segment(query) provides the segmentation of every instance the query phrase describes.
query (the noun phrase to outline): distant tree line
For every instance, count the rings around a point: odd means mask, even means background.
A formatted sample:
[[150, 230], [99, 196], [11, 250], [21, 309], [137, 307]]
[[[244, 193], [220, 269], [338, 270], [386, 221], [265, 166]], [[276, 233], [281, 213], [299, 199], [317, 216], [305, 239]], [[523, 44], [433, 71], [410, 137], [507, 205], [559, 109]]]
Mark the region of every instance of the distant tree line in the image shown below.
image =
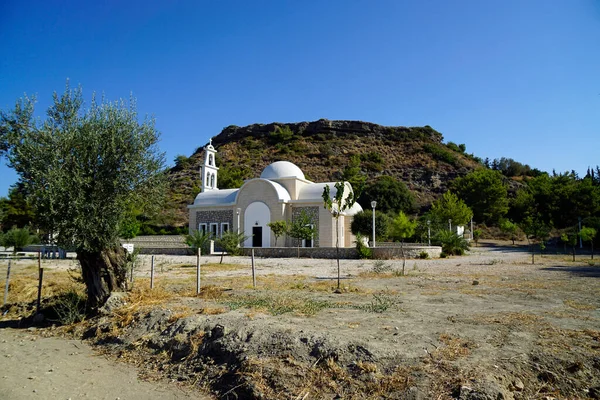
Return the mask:
[[528, 176], [535, 177], [544, 173], [536, 168], [531, 168], [528, 164], [523, 164], [511, 158], [500, 157], [502, 158], [490, 160], [489, 158], [485, 158], [482, 163], [485, 167], [493, 170], [501, 172], [504, 176], [508, 177], [523, 176]]

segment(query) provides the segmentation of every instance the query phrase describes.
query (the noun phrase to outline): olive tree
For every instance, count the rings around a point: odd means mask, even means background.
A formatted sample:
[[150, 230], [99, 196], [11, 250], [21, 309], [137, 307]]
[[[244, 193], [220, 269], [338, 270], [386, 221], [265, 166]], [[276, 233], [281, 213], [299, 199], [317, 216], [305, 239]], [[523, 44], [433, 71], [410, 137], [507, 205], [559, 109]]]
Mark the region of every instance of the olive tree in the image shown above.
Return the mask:
[[400, 248], [403, 261], [402, 270], [402, 274], [404, 277], [405, 273], [406, 257], [404, 249], [404, 240], [414, 235], [417, 224], [417, 222], [412, 220], [406, 215], [401, 211], [400, 211], [396, 217], [392, 221], [389, 234], [392, 240], [401, 242]]
[[114, 290], [125, 289], [127, 260], [125, 251], [119, 244], [119, 231], [129, 216], [133, 207], [148, 212], [158, 207], [165, 187], [164, 170], [164, 155], [157, 147], [159, 136], [152, 118], [138, 119], [135, 100], [108, 102], [103, 99], [98, 103], [94, 97], [89, 107], [83, 108], [82, 88], [70, 89], [68, 83], [63, 95], [54, 94], [53, 101], [44, 120], [34, 118], [34, 98], [25, 97], [17, 101], [14, 110], [0, 112], [0, 149], [16, 171], [30, 196], [40, 228], [52, 234], [58, 246], [76, 249], [87, 291], [88, 303], [93, 310], [102, 305]]
[[299, 258], [299, 249], [301, 245], [303, 240], [310, 240], [315, 238], [318, 233], [316, 227], [314, 226], [314, 222], [304, 210], [302, 210], [299, 215], [296, 216], [288, 227], [288, 231], [287, 232], [290, 237], [296, 240], [298, 255]]
[[277, 244], [278, 238], [284, 235], [289, 231], [289, 227], [287, 221], [283, 220], [277, 220], [279, 221], [274, 221], [267, 224], [267, 225], [271, 230], [275, 238], [275, 247], [277, 247]]
[[593, 243], [597, 233], [596, 229], [590, 227], [586, 227], [584, 226], [581, 230], [579, 234], [580, 238], [581, 237], [582, 241], [588, 242], [588, 240], [591, 244], [591, 258], [593, 261], [594, 255], [594, 248]]
[[[334, 184], [335, 191], [332, 195], [329, 185], [325, 185], [322, 196], [324, 203], [324, 207], [332, 213], [336, 221], [336, 254], [338, 274], [337, 279], [337, 291], [340, 292], [340, 269], [339, 246], [339, 218], [345, 211], [350, 209], [355, 204], [358, 197], [357, 192], [353, 192], [345, 182], [341, 181]], [[347, 194], [346, 191], [347, 187], [349, 189]]]
[[511, 238], [512, 242], [514, 246], [518, 230], [518, 225], [513, 222], [507, 219], [504, 219], [500, 221], [500, 229], [505, 233], [509, 234]]

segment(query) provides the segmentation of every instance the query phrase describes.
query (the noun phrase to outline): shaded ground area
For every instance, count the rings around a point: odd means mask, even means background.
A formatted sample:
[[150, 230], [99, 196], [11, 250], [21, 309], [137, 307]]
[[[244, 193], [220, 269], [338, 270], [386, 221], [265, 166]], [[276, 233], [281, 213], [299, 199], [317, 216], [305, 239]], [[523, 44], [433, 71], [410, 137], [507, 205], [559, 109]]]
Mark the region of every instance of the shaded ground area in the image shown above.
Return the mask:
[[191, 393], [175, 386], [161, 383], [140, 381], [137, 376], [137, 370], [128, 365], [94, 354], [89, 345], [79, 340], [68, 340], [63, 338], [41, 337], [34, 331], [5, 328], [0, 330], [0, 356], [3, 365], [0, 380], [0, 398], [16, 400], [24, 399], [96, 399], [100, 400], [131, 399], [201, 399], [197, 393]]
[[[156, 288], [148, 290], [148, 265], [141, 265], [129, 297], [118, 299], [105, 316], [61, 329], [50, 329], [48, 333], [64, 333], [87, 338], [97, 348], [140, 367], [141, 376], [151, 379], [166, 377], [226, 399], [247, 398], [285, 399], [382, 398], [541, 399], [600, 398], [600, 267], [583, 258], [571, 263], [571, 255], [536, 256], [536, 264], [531, 266], [531, 256], [519, 248], [496, 246], [473, 248], [469, 256], [435, 260], [408, 260], [405, 277], [400, 273], [402, 261], [342, 260], [342, 294], [334, 294], [335, 280], [322, 278], [334, 277], [336, 268], [330, 260], [287, 259], [257, 260], [257, 289], [253, 289], [247, 259], [233, 257], [220, 266], [217, 259], [203, 259], [202, 294], [196, 297], [194, 258], [167, 258], [156, 270]], [[23, 265], [22, 276], [35, 273]], [[28, 285], [25, 277], [19, 283], [24, 292]], [[13, 306], [10, 311], [26, 309]]]

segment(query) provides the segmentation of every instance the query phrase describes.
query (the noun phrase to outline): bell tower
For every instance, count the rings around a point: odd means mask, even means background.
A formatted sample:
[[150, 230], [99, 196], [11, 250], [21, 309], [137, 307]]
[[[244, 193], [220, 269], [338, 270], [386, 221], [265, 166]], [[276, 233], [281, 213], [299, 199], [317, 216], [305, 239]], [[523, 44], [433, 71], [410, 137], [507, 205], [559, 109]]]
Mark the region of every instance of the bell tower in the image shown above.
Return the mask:
[[216, 155], [217, 151], [215, 149], [212, 145], [212, 138], [211, 138], [208, 145], [204, 148], [205, 152], [205, 159], [201, 171], [202, 184], [201, 187], [203, 192], [214, 190], [218, 190], [217, 183], [217, 177], [218, 169], [215, 162], [216, 160]]

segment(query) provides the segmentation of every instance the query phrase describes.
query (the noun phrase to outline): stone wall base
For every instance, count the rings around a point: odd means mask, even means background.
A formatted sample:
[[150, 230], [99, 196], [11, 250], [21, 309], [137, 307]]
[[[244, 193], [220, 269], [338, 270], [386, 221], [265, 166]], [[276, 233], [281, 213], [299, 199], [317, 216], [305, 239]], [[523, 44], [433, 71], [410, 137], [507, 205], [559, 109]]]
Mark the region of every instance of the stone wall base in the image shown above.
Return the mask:
[[[272, 248], [254, 248], [254, 253], [256, 257], [273, 258], [293, 258], [297, 257], [306, 258], [336, 259], [336, 248], [326, 247], [305, 248], [289, 247], [274, 247]], [[339, 255], [341, 259], [358, 259], [358, 254], [355, 248], [339, 248]], [[242, 255], [250, 256], [252, 248], [242, 248]]]
[[[404, 251], [406, 258], [413, 258], [411, 259], [420, 258], [420, 253], [424, 252], [428, 254], [429, 258], [439, 258], [439, 257], [443, 249], [439, 246], [426, 246], [404, 245]], [[400, 247], [383, 247], [379, 248], [377, 247], [373, 249], [373, 259], [393, 259], [402, 258], [402, 253]]]
[[[336, 247], [305, 248], [285, 247], [279, 247], [277, 248], [254, 248], [254, 253], [256, 257], [273, 258], [293, 258], [297, 257], [306, 258], [336, 259]], [[441, 251], [441, 247], [437, 246], [416, 246], [413, 245], [404, 247], [404, 251], [407, 258], [418, 258], [422, 252], [426, 252], [430, 258], [439, 258]], [[399, 247], [387, 247], [383, 248], [373, 248], [373, 259], [390, 259], [401, 258], [401, 252]], [[339, 248], [339, 255], [341, 259], [358, 259], [358, 254], [356, 248]], [[252, 248], [242, 248], [242, 255], [250, 256]]]

